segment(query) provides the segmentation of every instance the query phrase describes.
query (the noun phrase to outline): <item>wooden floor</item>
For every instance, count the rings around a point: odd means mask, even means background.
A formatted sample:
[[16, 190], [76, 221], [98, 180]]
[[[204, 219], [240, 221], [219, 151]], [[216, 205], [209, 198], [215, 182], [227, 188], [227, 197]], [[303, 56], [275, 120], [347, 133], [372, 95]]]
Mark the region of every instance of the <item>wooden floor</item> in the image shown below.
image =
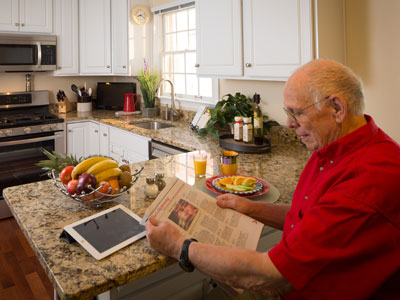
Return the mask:
[[36, 300], [48, 300], [53, 299], [53, 287], [47, 276], [14, 218], [0, 219], [0, 300], [27, 300], [31, 299]]

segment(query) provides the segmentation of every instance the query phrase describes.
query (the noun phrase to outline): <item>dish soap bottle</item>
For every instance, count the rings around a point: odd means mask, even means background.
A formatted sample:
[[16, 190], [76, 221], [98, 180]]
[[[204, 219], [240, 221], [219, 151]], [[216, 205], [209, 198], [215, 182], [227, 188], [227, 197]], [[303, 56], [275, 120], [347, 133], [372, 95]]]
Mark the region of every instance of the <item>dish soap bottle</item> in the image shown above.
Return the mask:
[[234, 119], [234, 140], [239, 141], [241, 141], [243, 138], [243, 128], [242, 117], [240, 116], [235, 116]]
[[253, 132], [252, 119], [251, 117], [246, 117], [248, 118], [243, 118], [244, 125], [243, 126], [243, 142], [248, 143], [252, 143], [253, 136]]
[[253, 115], [253, 119], [254, 137], [254, 143], [257, 145], [262, 145], [263, 143], [263, 117], [262, 112], [259, 105], [260, 103], [260, 95], [256, 93], [255, 93], [253, 97], [253, 100], [255, 104]]

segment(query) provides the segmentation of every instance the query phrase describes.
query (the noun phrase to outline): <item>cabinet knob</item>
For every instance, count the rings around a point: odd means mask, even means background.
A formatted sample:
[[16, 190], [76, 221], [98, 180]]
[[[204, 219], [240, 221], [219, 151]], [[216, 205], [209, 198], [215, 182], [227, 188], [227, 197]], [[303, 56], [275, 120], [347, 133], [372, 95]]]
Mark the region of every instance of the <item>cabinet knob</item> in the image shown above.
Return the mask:
[[196, 69], [197, 68], [200, 66], [197, 62], [195, 65]]
[[244, 65], [248, 68], [252, 67], [252, 64], [251, 63], [247, 63]]
[[15, 26], [19, 26], [19, 23], [15, 23]]
[[105, 133], [103, 133], [103, 136], [106, 137], [108, 135]]
[[26, 25], [23, 23], [21, 23], [21, 26], [24, 27]]
[[73, 130], [69, 130], [67, 131], [71, 133], [72, 131]]
[[98, 133], [100, 131], [96, 130], [95, 129], [95, 133]]
[[124, 70], [126, 67], [127, 66], [123, 66]]
[[111, 68], [111, 66], [109, 65], [107, 65], [106, 68]]

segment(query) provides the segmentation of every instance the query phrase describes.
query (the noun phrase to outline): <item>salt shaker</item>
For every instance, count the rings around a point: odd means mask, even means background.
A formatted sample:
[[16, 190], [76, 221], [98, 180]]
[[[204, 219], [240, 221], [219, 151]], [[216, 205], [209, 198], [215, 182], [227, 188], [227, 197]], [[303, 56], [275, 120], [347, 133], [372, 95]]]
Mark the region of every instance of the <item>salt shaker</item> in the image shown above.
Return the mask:
[[150, 177], [147, 177], [146, 180], [147, 185], [146, 185], [144, 193], [145, 193], [146, 197], [147, 197], [151, 199], [157, 198], [156, 197], [159, 191], [157, 186], [155, 183], [155, 179]]
[[160, 172], [156, 172], [155, 175], [155, 182], [157, 186], [159, 191], [162, 191], [163, 189], [166, 185], [165, 181], [164, 180], [164, 173]]

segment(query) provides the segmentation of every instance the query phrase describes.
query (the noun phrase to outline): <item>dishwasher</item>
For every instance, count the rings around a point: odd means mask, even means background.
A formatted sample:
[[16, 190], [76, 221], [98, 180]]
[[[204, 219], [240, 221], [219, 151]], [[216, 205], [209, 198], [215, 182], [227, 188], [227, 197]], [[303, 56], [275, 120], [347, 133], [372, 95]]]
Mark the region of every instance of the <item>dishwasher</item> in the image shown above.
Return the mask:
[[167, 157], [173, 155], [185, 153], [189, 152], [189, 151], [177, 147], [153, 140], [152, 140], [150, 144], [150, 159], [160, 158]]

